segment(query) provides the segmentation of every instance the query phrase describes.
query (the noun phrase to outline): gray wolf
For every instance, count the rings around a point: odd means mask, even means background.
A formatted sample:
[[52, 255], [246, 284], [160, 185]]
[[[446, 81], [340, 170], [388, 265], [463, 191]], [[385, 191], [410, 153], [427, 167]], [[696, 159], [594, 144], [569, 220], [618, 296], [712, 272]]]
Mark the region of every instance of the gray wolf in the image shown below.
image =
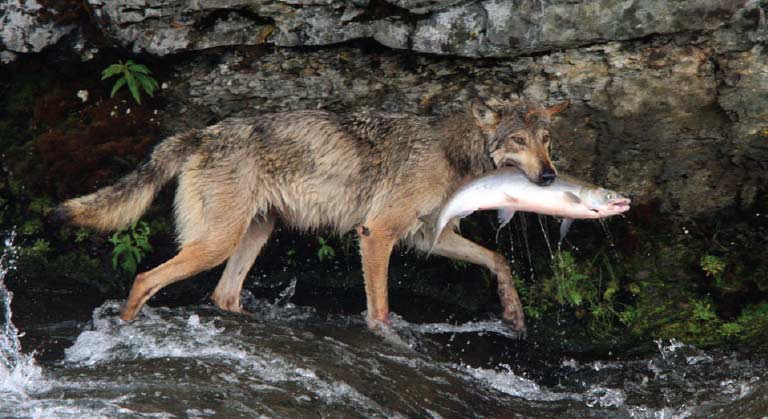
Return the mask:
[[[371, 328], [388, 326], [387, 270], [392, 249], [399, 242], [427, 252], [433, 239], [432, 222], [445, 199], [467, 179], [501, 166], [515, 166], [536, 184], [549, 185], [558, 175], [549, 157], [551, 117], [565, 109], [567, 102], [545, 108], [528, 106], [521, 101], [485, 101], [474, 99], [466, 111], [440, 118], [366, 111], [344, 114], [313, 110], [264, 114], [256, 117], [227, 119], [215, 125], [171, 136], [157, 145], [145, 163], [112, 185], [59, 205], [51, 217], [106, 232], [129, 225], [140, 217], [163, 185], [174, 177], [178, 178], [174, 207], [180, 250], [176, 256], [151, 270], [138, 274], [120, 316], [126, 321], [134, 319], [143, 304], [163, 287], [228, 261], [223, 274], [211, 297], [217, 307], [227, 311], [242, 312], [240, 295], [244, 279], [278, 221], [305, 230], [330, 228], [340, 233], [357, 230], [367, 299], [367, 321]], [[432, 253], [484, 266], [496, 274], [503, 318], [517, 330], [525, 330], [523, 311], [507, 260], [501, 255], [476, 244], [451, 231], [444, 232]]]

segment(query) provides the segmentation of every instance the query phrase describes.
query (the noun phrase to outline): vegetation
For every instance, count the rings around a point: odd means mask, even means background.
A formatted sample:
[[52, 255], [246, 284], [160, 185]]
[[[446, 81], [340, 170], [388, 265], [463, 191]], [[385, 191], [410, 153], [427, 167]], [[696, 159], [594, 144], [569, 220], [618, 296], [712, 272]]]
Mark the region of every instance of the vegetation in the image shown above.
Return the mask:
[[317, 239], [319, 246], [317, 250], [317, 257], [320, 262], [332, 259], [337, 255], [333, 247], [329, 245], [328, 241], [324, 237], [318, 236]]
[[144, 90], [150, 97], [159, 86], [158, 82], [151, 76], [151, 71], [144, 65], [135, 63], [131, 60], [127, 60], [123, 65], [122, 61], [111, 65], [103, 70], [101, 79], [104, 80], [116, 76], [121, 76], [115, 81], [109, 97], [113, 97], [123, 86], [127, 86], [132, 96], [137, 103], [141, 105], [141, 97], [140, 88]]
[[700, 265], [701, 269], [705, 272], [706, 276], [713, 278], [717, 286], [721, 287], [725, 285], [723, 281], [723, 274], [725, 271], [727, 265], [721, 258], [709, 254], [705, 254], [700, 260]]
[[152, 249], [149, 243], [149, 239], [151, 232], [150, 226], [145, 221], [134, 222], [128, 229], [123, 229], [118, 231], [113, 234], [109, 241], [114, 245], [112, 252], [112, 264], [115, 269], [119, 266], [126, 272], [132, 275], [136, 274], [138, 265], [141, 261]]

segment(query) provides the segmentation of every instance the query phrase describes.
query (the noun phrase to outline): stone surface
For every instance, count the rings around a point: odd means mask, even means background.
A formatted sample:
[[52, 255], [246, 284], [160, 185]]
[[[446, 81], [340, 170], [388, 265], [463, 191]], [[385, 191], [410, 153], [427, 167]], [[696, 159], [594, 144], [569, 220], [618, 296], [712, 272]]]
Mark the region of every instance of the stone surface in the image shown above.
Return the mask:
[[[100, 26], [119, 43], [135, 50], [159, 55], [223, 45], [252, 45], [268, 42], [278, 46], [327, 45], [363, 38], [371, 38], [388, 47], [434, 54], [446, 54], [473, 57], [507, 57], [618, 40], [629, 40], [657, 34], [669, 34], [684, 31], [712, 31], [727, 24], [745, 11], [757, 8], [759, 2], [744, 0], [680, 0], [672, 2], [664, 0], [601, 0], [585, 2], [562, 0], [487, 0], [477, 1], [373, 0], [342, 1], [320, 0], [223, 0], [211, 1], [189, 0], [88, 0]], [[270, 28], [269, 36], [263, 35]]]
[[75, 25], [58, 25], [54, 22], [42, 19], [39, 13], [42, 7], [36, 0], [4, 0], [0, 5], [0, 59], [5, 63], [13, 61], [17, 53], [30, 53], [39, 52], [49, 46], [56, 44], [61, 38], [74, 30]]

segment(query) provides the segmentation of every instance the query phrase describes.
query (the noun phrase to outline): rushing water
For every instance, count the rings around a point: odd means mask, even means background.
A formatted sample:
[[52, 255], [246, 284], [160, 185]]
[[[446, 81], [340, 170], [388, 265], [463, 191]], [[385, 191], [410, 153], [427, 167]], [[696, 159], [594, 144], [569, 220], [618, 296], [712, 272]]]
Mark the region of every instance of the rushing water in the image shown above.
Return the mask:
[[79, 418], [177, 417], [181, 418], [326, 417], [603, 417], [664, 418], [715, 415], [735, 417], [759, 417], [766, 414], [768, 392], [762, 359], [736, 352], [703, 351], [675, 342], [657, 342], [658, 350], [648, 355], [622, 358], [578, 360], [568, 356], [550, 357], [541, 346], [528, 361], [513, 362], [495, 352], [472, 349], [526, 345], [494, 318], [457, 324], [445, 323], [414, 324], [396, 316], [394, 324], [402, 340], [398, 344], [368, 332], [360, 315], [320, 315], [311, 308], [290, 304], [294, 282], [275, 303], [247, 296], [246, 303], [254, 316], [228, 315], [207, 306], [175, 308], [145, 308], [137, 320], [127, 324], [118, 318], [119, 303], [111, 300], [95, 308], [89, 321], [79, 322], [74, 315], [62, 311], [55, 320], [31, 320], [25, 326], [40, 336], [40, 347], [60, 346], [59, 351], [35, 361], [31, 347], [22, 352], [11, 318], [11, 296], [3, 282], [13, 261], [7, 243], [0, 275], [0, 305], [4, 314], [0, 339], [0, 417]]

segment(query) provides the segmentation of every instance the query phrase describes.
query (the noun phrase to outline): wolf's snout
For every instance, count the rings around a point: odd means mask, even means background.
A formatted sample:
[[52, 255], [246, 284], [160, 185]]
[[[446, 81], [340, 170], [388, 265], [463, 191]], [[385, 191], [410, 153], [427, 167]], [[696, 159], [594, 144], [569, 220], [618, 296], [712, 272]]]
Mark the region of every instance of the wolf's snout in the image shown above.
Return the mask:
[[557, 176], [555, 172], [552, 168], [544, 168], [541, 172], [539, 178], [538, 184], [542, 186], [547, 186], [553, 183]]

